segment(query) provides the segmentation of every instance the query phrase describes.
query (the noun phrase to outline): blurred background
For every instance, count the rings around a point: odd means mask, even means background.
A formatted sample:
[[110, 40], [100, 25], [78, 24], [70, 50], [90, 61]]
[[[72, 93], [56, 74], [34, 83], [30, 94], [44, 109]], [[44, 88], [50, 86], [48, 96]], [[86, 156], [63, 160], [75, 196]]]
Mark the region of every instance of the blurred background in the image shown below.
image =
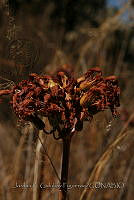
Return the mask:
[[[125, 183], [124, 187], [116, 189], [99, 189], [93, 190], [91, 195], [91, 190], [86, 191], [86, 196], [82, 199], [95, 200], [133, 200], [134, 192], [134, 119], [134, 14], [134, 1], [122, 0], [79, 0], [75, 1], [71, 0], [16, 0], [12, 1], [0, 0], [0, 89], [6, 88], [10, 88], [16, 83], [27, 78], [29, 73], [34, 72], [39, 73], [54, 74], [56, 70], [64, 64], [68, 64], [72, 66], [76, 77], [80, 76], [90, 68], [98, 65], [103, 71], [104, 76], [115, 75], [118, 77], [121, 90], [121, 95], [120, 99], [121, 105], [119, 109], [121, 115], [116, 119], [112, 119], [111, 113], [107, 111], [97, 114], [91, 123], [85, 123], [84, 129], [80, 133], [76, 133], [72, 140], [69, 173], [69, 184], [87, 184], [92, 174], [92, 182], [99, 181], [105, 183]], [[39, 200], [58, 200], [58, 189], [54, 188], [40, 189], [40, 183], [47, 184], [59, 184], [58, 180], [47, 155], [44, 151], [37, 136], [39, 134], [46, 149], [60, 177], [60, 172], [62, 141], [55, 141], [52, 136], [47, 136], [37, 130], [30, 124], [20, 124], [8, 103], [10, 98], [6, 97], [0, 105], [0, 200], [28, 199]], [[69, 189], [68, 196], [68, 200], [79, 200], [85, 188]], [[109, 149], [109, 144], [114, 144], [112, 153], [108, 153], [109, 157], [104, 157], [104, 162], [100, 162], [100, 171], [93, 174], [96, 164]], [[21, 185], [28, 184], [29, 188], [14, 188], [16, 184]], [[125, 137], [117, 142], [118, 136], [122, 136], [125, 133]], [[38, 184], [33, 186], [33, 182]]]

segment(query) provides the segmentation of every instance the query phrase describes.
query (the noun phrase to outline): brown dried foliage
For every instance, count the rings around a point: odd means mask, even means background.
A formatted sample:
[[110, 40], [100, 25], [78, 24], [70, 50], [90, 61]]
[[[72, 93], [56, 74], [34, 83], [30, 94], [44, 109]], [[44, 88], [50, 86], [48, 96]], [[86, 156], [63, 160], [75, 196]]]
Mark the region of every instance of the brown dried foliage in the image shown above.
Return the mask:
[[[66, 70], [58, 71], [56, 75], [57, 76], [40, 75], [33, 73], [29, 75], [29, 79], [21, 81], [10, 90], [0, 90], [0, 96], [9, 94], [11, 98], [10, 104], [12, 105], [14, 111], [20, 120], [24, 120], [33, 122], [38, 129], [43, 129], [46, 134], [53, 133], [57, 130], [59, 135], [56, 139], [63, 138], [68, 132], [72, 134], [76, 131], [81, 131], [83, 127], [83, 121], [90, 121], [93, 117], [93, 115], [97, 113], [106, 109], [110, 108], [113, 116], [117, 115], [116, 109], [119, 105], [119, 92], [120, 92], [117, 79], [115, 76], [110, 76], [105, 78], [102, 76], [102, 72], [100, 68], [96, 67], [90, 69], [81, 77], [77, 79], [73, 76], [73, 73]], [[40, 116], [44, 116], [48, 118], [50, 123], [53, 128], [50, 132], [46, 131], [44, 122], [41, 120]]]

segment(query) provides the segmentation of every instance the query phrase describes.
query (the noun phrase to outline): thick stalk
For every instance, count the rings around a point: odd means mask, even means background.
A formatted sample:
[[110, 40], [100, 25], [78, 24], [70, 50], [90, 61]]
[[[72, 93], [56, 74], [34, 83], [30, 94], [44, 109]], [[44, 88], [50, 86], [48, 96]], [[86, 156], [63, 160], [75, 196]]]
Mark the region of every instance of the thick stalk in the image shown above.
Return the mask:
[[61, 188], [59, 194], [59, 200], [66, 200], [67, 194], [67, 188], [68, 174], [69, 162], [70, 148], [71, 140], [71, 136], [64, 138], [63, 139], [63, 148], [62, 163], [61, 178]]

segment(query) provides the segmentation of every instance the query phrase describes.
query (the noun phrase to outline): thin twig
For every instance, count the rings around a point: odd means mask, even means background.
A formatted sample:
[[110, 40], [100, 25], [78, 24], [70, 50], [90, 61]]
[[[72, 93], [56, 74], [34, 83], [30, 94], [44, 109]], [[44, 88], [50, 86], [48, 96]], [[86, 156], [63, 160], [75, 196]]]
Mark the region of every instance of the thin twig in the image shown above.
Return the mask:
[[71, 140], [71, 136], [67, 137], [69, 138], [63, 138], [63, 148], [62, 163], [61, 178], [61, 188], [59, 192], [59, 200], [66, 200], [67, 194], [67, 189], [68, 173], [69, 164], [70, 148]]
[[61, 181], [58, 174], [56, 169], [47, 151], [43, 143], [42, 142], [42, 141], [39, 135], [37, 136], [42, 146], [45, 153], [48, 158], [55, 173], [59, 181]]
[[[36, 155], [34, 167], [34, 176], [33, 185], [34, 183], [33, 192], [33, 200], [39, 200], [39, 189], [38, 184], [40, 181], [40, 168], [39, 164], [40, 158], [40, 153], [42, 145], [38, 139], [36, 149]], [[42, 131], [39, 131], [38, 134], [41, 135], [42, 138]]]
[[[28, 128], [28, 137], [27, 152], [26, 158], [25, 171], [24, 180], [27, 180], [29, 183], [30, 178], [31, 166], [30, 168], [32, 156], [32, 147], [31, 143], [32, 145], [33, 134], [33, 130], [32, 126]], [[22, 193], [22, 198], [25, 199], [27, 198], [27, 192], [26, 194], [25, 189]]]

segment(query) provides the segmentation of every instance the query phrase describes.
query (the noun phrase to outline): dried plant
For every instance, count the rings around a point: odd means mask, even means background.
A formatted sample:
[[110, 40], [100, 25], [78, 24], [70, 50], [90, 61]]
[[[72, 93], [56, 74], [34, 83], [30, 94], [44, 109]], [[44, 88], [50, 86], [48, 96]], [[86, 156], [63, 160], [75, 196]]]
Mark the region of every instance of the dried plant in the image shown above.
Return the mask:
[[[0, 90], [0, 96], [6, 95], [10, 95], [11, 99], [10, 103], [19, 120], [24, 121], [29, 121], [33, 123], [39, 130], [43, 130], [45, 134], [53, 134], [55, 139], [62, 139], [63, 143], [63, 155], [62, 160], [61, 181], [61, 185], [62, 185], [59, 197], [60, 200], [66, 199], [69, 159], [70, 146], [72, 137], [77, 131], [81, 131], [83, 128], [83, 122], [88, 121], [90, 122], [95, 114], [106, 109], [110, 109], [114, 118], [117, 114], [116, 107], [119, 107], [119, 94], [120, 92], [117, 79], [115, 76], [103, 77], [101, 69], [97, 67], [89, 69], [84, 75], [77, 79], [74, 76], [72, 70], [66, 70], [70, 68], [66, 64], [63, 69], [57, 72], [56, 76], [40, 75], [34, 73], [29, 75], [29, 80], [24, 80], [17, 84], [10, 90]], [[45, 124], [41, 118], [41, 116], [47, 117], [52, 128], [50, 131], [46, 130]]]

